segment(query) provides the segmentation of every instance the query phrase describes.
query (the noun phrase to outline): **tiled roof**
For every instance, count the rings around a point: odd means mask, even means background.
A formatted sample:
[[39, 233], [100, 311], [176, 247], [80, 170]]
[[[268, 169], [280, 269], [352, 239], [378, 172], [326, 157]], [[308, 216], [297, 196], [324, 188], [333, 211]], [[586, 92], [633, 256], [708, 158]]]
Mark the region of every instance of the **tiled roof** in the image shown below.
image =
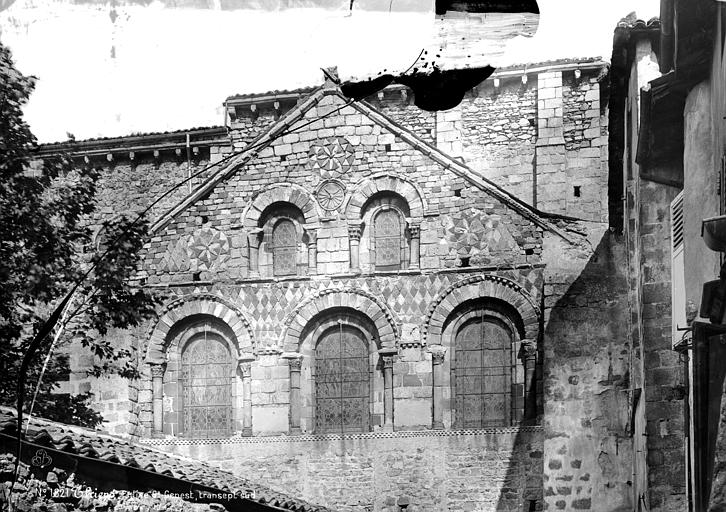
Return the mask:
[[40, 153], [56, 151], [60, 149], [69, 150], [83, 149], [84, 146], [118, 146], [131, 144], [137, 141], [142, 141], [146, 143], [156, 140], [182, 139], [188, 134], [196, 139], [212, 136], [218, 136], [222, 134], [226, 134], [226, 127], [222, 126], [212, 126], [208, 127], [200, 127], [160, 132], [152, 132], [134, 133], [122, 136], [92, 138], [80, 140], [71, 140], [40, 144], [37, 149]]
[[[94, 430], [51, 421], [33, 418], [27, 433], [23, 427], [24, 441], [81, 457], [99, 460], [118, 465], [168, 476], [183, 482], [188, 482], [228, 492], [247, 493], [253, 491], [254, 500], [260, 504], [282, 509], [304, 512], [325, 512], [329, 509], [306, 502], [272, 490], [266, 487], [200, 461], [171, 454], [122, 438], [100, 433]], [[8, 436], [16, 436], [17, 418], [14, 410], [6, 407], [0, 407], [0, 434], [7, 443]]]
[[278, 96], [309, 93], [316, 89], [318, 86], [309, 86], [305, 87], [292, 89], [272, 90], [264, 92], [254, 93], [248, 93], [232, 95], [227, 98], [227, 101], [250, 99], [267, 96]]
[[647, 21], [642, 20], [635, 17], [634, 12], [633, 14], [621, 19], [617, 24], [617, 28], [636, 29], [656, 29], [660, 28], [660, 21], [658, 17], [654, 17]]

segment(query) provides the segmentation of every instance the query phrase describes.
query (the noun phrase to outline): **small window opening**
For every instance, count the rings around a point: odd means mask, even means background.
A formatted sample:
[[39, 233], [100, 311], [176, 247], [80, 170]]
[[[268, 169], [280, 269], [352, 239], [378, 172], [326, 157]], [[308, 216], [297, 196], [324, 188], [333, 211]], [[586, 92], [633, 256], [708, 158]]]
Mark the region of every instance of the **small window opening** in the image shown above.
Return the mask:
[[461, 197], [462, 196], [461, 191], [461, 189], [455, 189], [454, 191], [454, 195], [457, 197]]
[[579, 186], [574, 186], [574, 196], [576, 197], [580, 197], [581, 195], [581, 187]]
[[525, 255], [533, 255], [534, 253], [534, 249], [532, 248], [528, 248], [526, 249], [525, 250]]
[[385, 146], [385, 150], [386, 152], [390, 152], [391, 150], [391, 146], [390, 144], [386, 144]]
[[287, 155], [281, 155], [280, 157], [280, 161], [283, 162], [287, 161], [286, 160]]
[[194, 274], [193, 272], [192, 280], [196, 282], [201, 280], [201, 272], [195, 272]]
[[460, 259], [461, 263], [461, 267], [470, 267], [470, 257], [463, 257]]

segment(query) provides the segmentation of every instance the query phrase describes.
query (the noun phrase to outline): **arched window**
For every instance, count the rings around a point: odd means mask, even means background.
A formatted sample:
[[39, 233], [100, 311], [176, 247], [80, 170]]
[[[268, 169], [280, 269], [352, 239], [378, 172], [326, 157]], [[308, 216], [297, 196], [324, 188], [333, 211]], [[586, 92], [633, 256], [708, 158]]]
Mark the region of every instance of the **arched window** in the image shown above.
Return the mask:
[[256, 262], [250, 260], [251, 268], [256, 268], [262, 278], [294, 276], [300, 274], [304, 275], [308, 272], [309, 258], [307, 246], [308, 236], [305, 230], [305, 217], [298, 207], [292, 204], [283, 202], [277, 202], [268, 206], [260, 217], [258, 238], [255, 243], [259, 243], [259, 250], [256, 254]]
[[454, 381], [455, 395], [456, 424], [460, 428], [478, 428], [511, 424], [512, 406], [511, 402], [512, 388], [512, 351], [513, 333], [509, 325], [497, 316], [489, 314], [484, 309], [470, 314], [468, 319], [459, 325], [455, 335], [455, 353], [452, 377]]
[[220, 336], [205, 330], [190, 340], [184, 348], [181, 360], [183, 434], [188, 437], [215, 437], [231, 435], [233, 427], [232, 388], [235, 366], [227, 346]]
[[290, 219], [282, 219], [274, 227], [272, 236], [273, 254], [273, 275], [278, 276], [295, 275], [297, 272], [297, 234], [295, 225]]
[[375, 237], [375, 266], [377, 270], [396, 270], [401, 268], [402, 258], [402, 220], [398, 212], [393, 209], [383, 209], [376, 214], [374, 220], [373, 232]]
[[322, 333], [318, 341], [314, 352], [315, 376], [315, 429], [316, 433], [335, 432], [363, 432], [369, 430], [370, 386], [370, 369], [368, 344], [362, 332], [356, 328], [342, 323]]
[[409, 207], [403, 198], [392, 192], [384, 191], [373, 195], [361, 210], [364, 229], [360, 244], [360, 260], [361, 268], [365, 271], [394, 271], [408, 268], [410, 257], [410, 247], [406, 227], [406, 219], [409, 214]]

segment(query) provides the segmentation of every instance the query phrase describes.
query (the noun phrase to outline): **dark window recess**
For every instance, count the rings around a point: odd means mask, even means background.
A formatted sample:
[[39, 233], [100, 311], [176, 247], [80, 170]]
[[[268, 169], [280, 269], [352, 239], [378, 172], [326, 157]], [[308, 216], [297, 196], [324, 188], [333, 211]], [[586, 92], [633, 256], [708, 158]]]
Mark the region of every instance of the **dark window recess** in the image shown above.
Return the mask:
[[576, 197], [580, 197], [581, 195], [581, 187], [579, 186], [574, 186], [574, 190], [573, 190], [575, 198]]
[[281, 155], [280, 157], [280, 161], [282, 162], [286, 161], [286, 155]]
[[461, 267], [469, 267], [470, 265], [470, 257], [463, 257], [460, 259], [461, 263]]
[[534, 254], [534, 249], [533, 248], [529, 248], [525, 249], [525, 255], [530, 255]]
[[391, 150], [391, 146], [390, 144], [386, 144], [385, 146], [385, 150], [386, 152], [390, 152]]
[[192, 280], [195, 281], [200, 281], [201, 279], [201, 272], [195, 272], [194, 274], [193, 272]]
[[454, 195], [457, 197], [461, 197], [461, 189], [458, 189], [454, 190]]

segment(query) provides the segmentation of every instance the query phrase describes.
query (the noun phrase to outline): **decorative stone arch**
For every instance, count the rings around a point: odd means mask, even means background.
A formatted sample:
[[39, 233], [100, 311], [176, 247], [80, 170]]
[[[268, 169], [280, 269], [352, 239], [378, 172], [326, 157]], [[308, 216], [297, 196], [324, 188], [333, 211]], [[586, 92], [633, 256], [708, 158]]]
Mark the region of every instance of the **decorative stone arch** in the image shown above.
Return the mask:
[[208, 315], [219, 319], [231, 329], [235, 336], [236, 349], [239, 356], [254, 354], [255, 343], [251, 324], [242, 312], [227, 300], [212, 294], [196, 294], [179, 298], [167, 304], [163, 309], [157, 322], [151, 329], [149, 336], [149, 342], [146, 353], [145, 362], [154, 365], [163, 365], [166, 360], [165, 354], [168, 342], [167, 335], [174, 325], [193, 315]]
[[259, 219], [261, 215], [267, 207], [274, 203], [281, 202], [286, 202], [297, 206], [303, 214], [306, 225], [317, 225], [321, 216], [321, 212], [318, 204], [311, 194], [301, 186], [291, 183], [281, 183], [270, 186], [256, 195], [250, 202], [243, 213], [242, 218], [243, 226], [249, 231], [258, 228]]
[[[533, 420], [537, 409], [534, 381], [536, 360], [535, 354], [540, 332], [540, 311], [528, 293], [518, 284], [510, 279], [495, 275], [477, 275], [460, 280], [449, 286], [432, 301], [424, 321], [423, 341], [432, 353], [434, 397], [433, 395], [433, 428], [448, 428], [455, 427], [460, 418], [456, 418], [455, 403], [442, 400], [448, 390], [449, 397], [455, 397], [453, 370], [457, 347], [454, 341], [458, 327], [468, 320], [485, 312], [487, 317], [493, 317], [507, 325], [513, 336], [511, 351], [511, 383], [523, 384], [523, 386], [512, 386], [512, 392], [522, 389], [525, 407], [520, 407], [516, 396], [511, 396], [506, 407], [513, 421]], [[525, 375], [520, 375], [516, 370], [519, 363]]]
[[443, 327], [447, 319], [457, 306], [469, 300], [484, 298], [493, 298], [501, 300], [516, 309], [521, 317], [524, 333], [524, 339], [537, 341], [539, 334], [539, 324], [540, 316], [539, 309], [526, 291], [518, 284], [510, 279], [501, 276], [491, 275], [477, 275], [455, 282], [442, 292], [432, 301], [426, 316], [422, 336], [424, 344], [433, 345], [441, 345], [441, 336]]
[[349, 288], [338, 288], [318, 291], [301, 302], [285, 319], [281, 340], [282, 347], [285, 352], [297, 352], [299, 348], [299, 338], [309, 321], [321, 312], [333, 308], [347, 307], [359, 311], [369, 318], [375, 325], [378, 332], [380, 346], [386, 348], [395, 348], [400, 338], [400, 329], [393, 313], [388, 306], [375, 296], [361, 289]]
[[411, 219], [421, 219], [428, 211], [428, 206], [423, 192], [419, 186], [408, 180], [389, 173], [378, 173], [370, 177], [363, 179], [352, 187], [354, 191], [347, 199], [344, 205], [345, 215], [348, 220], [358, 220], [361, 216], [361, 209], [370, 197], [379, 192], [391, 192], [402, 196], [409, 205]]

